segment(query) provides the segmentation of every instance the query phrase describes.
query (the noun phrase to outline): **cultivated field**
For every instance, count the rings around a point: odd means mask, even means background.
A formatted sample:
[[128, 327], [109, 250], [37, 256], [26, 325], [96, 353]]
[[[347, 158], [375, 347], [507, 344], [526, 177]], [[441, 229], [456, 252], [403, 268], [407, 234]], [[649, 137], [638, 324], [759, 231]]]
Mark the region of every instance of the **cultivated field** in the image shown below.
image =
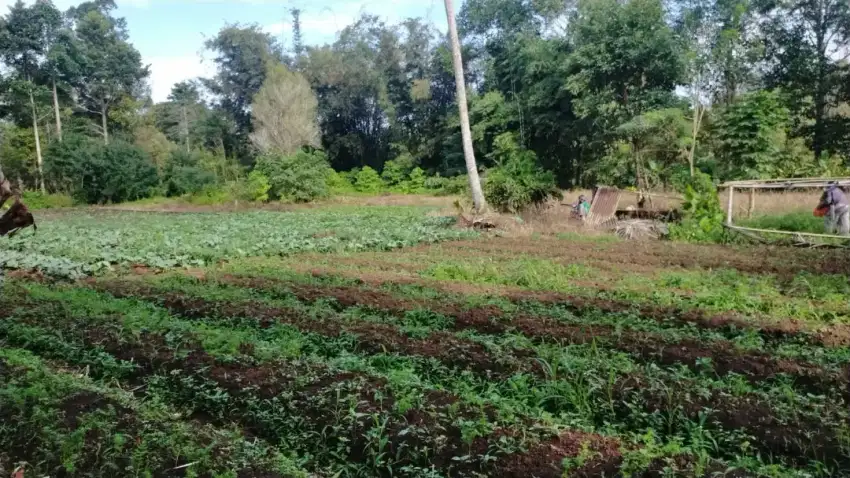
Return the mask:
[[837, 477], [850, 475], [850, 255], [845, 251], [713, 247], [661, 242], [637, 243], [574, 234], [504, 237], [466, 232], [423, 209], [377, 206], [231, 214], [100, 212], [59, 213], [42, 219], [38, 232], [0, 241], [0, 259], [10, 269], [0, 300], [0, 475], [7, 476], [23, 461], [27, 476], [388, 477], [757, 477]]

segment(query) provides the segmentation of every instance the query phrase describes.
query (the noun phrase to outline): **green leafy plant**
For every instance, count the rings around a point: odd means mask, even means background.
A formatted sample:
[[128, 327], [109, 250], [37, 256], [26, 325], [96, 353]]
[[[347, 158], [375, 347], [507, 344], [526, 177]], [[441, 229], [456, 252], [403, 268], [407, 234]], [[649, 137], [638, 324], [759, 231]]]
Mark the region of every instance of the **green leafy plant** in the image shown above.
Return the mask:
[[530, 207], [542, 204], [552, 198], [563, 198], [562, 194], [555, 184], [555, 179], [553, 174], [540, 168], [534, 153], [519, 146], [512, 133], [504, 133], [496, 138], [494, 142], [494, 157], [498, 165], [488, 170], [483, 187], [486, 199], [490, 205], [503, 212], [518, 212]]
[[723, 226], [724, 214], [719, 202], [717, 191], [711, 177], [704, 173], [697, 172], [683, 192], [685, 198], [682, 209], [683, 217], [679, 223], [670, 226], [670, 238], [698, 242], [725, 242], [729, 236]]
[[270, 185], [268, 193], [271, 198], [294, 202], [308, 202], [328, 197], [330, 193], [327, 182], [329, 166], [325, 154], [320, 151], [307, 152], [303, 150], [288, 156], [272, 153], [266, 154], [258, 158], [255, 169], [267, 177]]
[[31, 191], [25, 191], [22, 195], [22, 200], [30, 210], [48, 209], [70, 207], [74, 206], [75, 203], [73, 198], [67, 195], [59, 193], [51, 194], [43, 194], [39, 192]]
[[378, 193], [384, 190], [386, 185], [376, 171], [368, 166], [365, 167], [356, 173], [354, 184], [356, 191], [363, 193]]

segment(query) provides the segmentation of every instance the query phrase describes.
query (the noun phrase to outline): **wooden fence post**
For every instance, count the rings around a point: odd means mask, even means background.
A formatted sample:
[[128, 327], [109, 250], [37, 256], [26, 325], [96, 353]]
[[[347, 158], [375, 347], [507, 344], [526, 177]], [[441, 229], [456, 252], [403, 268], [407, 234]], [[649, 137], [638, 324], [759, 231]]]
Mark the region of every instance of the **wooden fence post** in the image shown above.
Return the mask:
[[755, 196], [756, 188], [754, 187], [750, 189], [749, 200], [747, 215], [748, 218], [752, 218], [753, 212], [754, 212], [755, 202]]

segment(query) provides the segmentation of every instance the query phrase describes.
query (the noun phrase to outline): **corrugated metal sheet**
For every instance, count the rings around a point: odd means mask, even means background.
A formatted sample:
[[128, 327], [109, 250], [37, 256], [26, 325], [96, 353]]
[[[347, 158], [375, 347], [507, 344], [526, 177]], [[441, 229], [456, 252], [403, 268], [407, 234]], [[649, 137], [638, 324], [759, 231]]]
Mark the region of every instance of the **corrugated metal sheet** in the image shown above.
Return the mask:
[[612, 221], [616, 221], [616, 213], [620, 199], [621, 193], [619, 189], [610, 187], [600, 186], [596, 191], [591, 202], [591, 207], [588, 216], [584, 222], [591, 226], [598, 226]]

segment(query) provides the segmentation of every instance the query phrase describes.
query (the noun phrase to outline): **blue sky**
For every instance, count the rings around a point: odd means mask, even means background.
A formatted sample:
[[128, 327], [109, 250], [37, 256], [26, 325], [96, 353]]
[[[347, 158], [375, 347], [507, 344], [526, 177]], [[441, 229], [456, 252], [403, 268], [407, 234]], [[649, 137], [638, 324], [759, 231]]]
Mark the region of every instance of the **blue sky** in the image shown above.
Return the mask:
[[[118, 8], [117, 15], [127, 19], [131, 41], [141, 53], [145, 62], [151, 66], [151, 91], [155, 101], [165, 100], [173, 84], [183, 80], [211, 74], [213, 70], [208, 53], [203, 51], [203, 42], [227, 23], [256, 23], [288, 44], [291, 40], [289, 8], [296, 7], [302, 10], [302, 30], [305, 42], [309, 44], [332, 42], [339, 31], [364, 12], [376, 15], [390, 22], [413, 16], [426, 18], [444, 32], [446, 21], [443, 0], [190, 0], [117, 0]], [[63, 10], [72, 5], [79, 4], [81, 0], [53, 0], [57, 7]], [[0, 11], [4, 14], [15, 0], [0, 0]], [[459, 9], [461, 0], [455, 0], [455, 10]]]

